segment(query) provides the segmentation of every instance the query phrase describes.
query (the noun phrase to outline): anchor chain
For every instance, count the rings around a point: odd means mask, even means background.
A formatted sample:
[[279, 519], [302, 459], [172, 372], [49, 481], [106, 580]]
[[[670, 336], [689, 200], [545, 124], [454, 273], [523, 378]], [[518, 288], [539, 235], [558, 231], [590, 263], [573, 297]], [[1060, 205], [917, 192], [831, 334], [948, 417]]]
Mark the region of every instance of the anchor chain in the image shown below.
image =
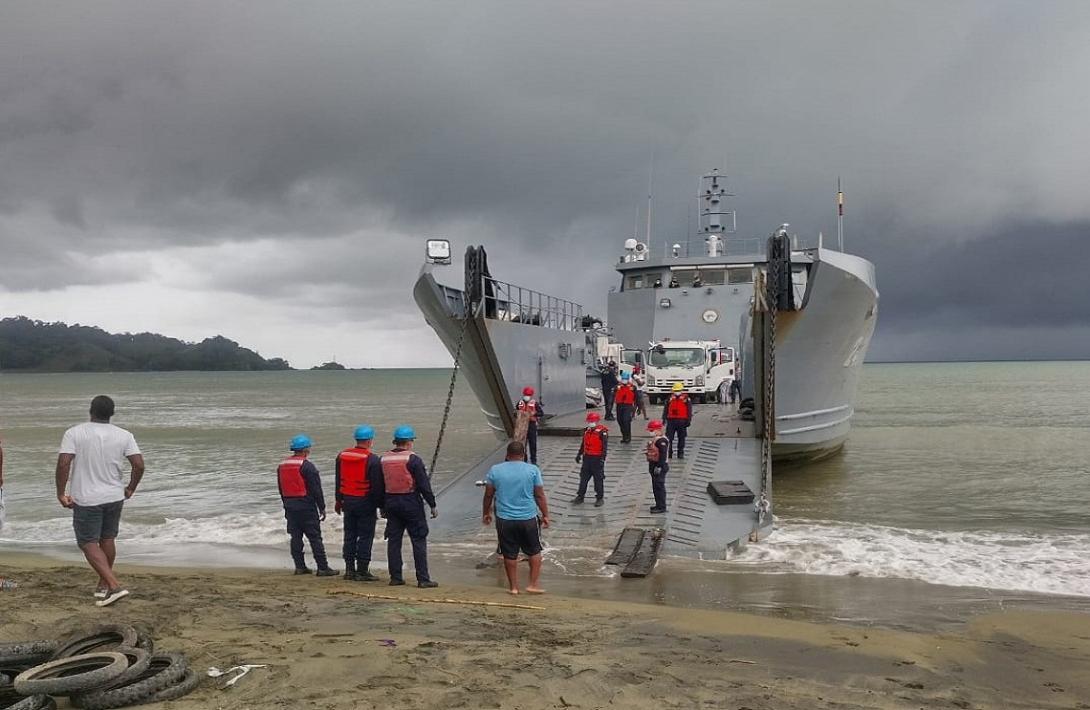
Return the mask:
[[434, 473], [450, 414], [465, 336], [471, 316], [467, 309], [465, 313], [456, 348], [452, 373], [440, 428], [437, 436], [436, 443], [430, 466], [428, 468], [429, 477]]
[[765, 358], [764, 407], [764, 435], [762, 443], [762, 474], [760, 495], [755, 505], [758, 527], [763, 525], [767, 516], [771, 514], [771, 502], [770, 498], [772, 459], [772, 443], [775, 437], [775, 386], [776, 364], [775, 350], [777, 317], [782, 264], [778, 259], [769, 259], [769, 266], [765, 284], [765, 341], [764, 354]]

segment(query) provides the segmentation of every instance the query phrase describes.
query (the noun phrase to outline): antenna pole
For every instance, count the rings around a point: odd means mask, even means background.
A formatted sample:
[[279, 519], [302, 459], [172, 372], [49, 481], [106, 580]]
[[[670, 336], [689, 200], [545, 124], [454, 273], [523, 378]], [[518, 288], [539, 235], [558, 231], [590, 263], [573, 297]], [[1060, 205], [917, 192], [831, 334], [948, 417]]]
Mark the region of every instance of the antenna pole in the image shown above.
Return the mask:
[[844, 247], [843, 238], [843, 225], [844, 203], [844, 196], [841, 187], [841, 181], [838, 175], [838, 186], [837, 199], [838, 213], [837, 224], [838, 246], [839, 251], [843, 252]]
[[646, 237], [647, 242], [650, 243], [651, 239], [652, 225], [652, 199], [653, 177], [653, 150], [650, 157], [649, 170], [647, 216]]

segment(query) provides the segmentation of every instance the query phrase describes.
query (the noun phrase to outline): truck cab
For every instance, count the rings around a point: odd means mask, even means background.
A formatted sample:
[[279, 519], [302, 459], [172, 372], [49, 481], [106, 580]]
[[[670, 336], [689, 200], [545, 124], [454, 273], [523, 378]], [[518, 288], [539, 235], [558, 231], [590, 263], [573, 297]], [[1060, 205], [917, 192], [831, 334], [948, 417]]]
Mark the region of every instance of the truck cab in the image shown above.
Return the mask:
[[658, 403], [670, 396], [675, 384], [680, 382], [688, 394], [699, 402], [715, 401], [726, 394], [735, 376], [736, 356], [734, 347], [723, 347], [716, 341], [664, 341], [651, 344], [646, 361], [647, 382], [646, 391], [652, 403]]

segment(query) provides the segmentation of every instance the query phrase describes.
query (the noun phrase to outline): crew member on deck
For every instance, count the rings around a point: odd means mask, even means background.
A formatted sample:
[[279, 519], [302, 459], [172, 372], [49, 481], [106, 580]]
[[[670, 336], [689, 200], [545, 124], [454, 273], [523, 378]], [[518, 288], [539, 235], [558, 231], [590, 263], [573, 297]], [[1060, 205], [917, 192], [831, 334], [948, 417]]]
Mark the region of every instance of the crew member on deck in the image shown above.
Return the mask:
[[576, 497], [570, 502], [574, 504], [583, 504], [589, 481], [593, 478], [596, 498], [595, 507], [601, 507], [604, 502], [604, 465], [607, 454], [609, 429], [600, 423], [600, 416], [595, 412], [589, 412], [586, 417], [587, 426], [584, 430], [580, 447], [576, 457], [576, 462], [582, 464], [580, 475], [580, 483]]
[[529, 416], [526, 434], [526, 441], [531, 465], [537, 465], [537, 445], [539, 420], [545, 416], [541, 403], [534, 398], [535, 392], [533, 387], [528, 386], [523, 389], [523, 396], [516, 404], [516, 410], [529, 412]]
[[614, 405], [614, 398], [618, 383], [618, 365], [611, 360], [604, 364], [600, 373], [600, 383], [604, 399], [605, 411], [605, 420], [610, 421], [614, 419], [613, 409]]
[[436, 503], [423, 460], [411, 450], [416, 437], [412, 426], [402, 425], [395, 429], [393, 441], [394, 449], [381, 456], [383, 511], [386, 517], [387, 552], [391, 586], [404, 585], [402, 553], [403, 534], [407, 531], [411, 540], [418, 588], [431, 588], [439, 586], [429, 577], [426, 540], [428, 531], [423, 502], [429, 505], [432, 519], [437, 517]]
[[382, 471], [379, 456], [371, 451], [374, 435], [374, 429], [368, 425], [360, 425], [354, 430], [355, 446], [344, 450], [336, 457], [335, 480], [335, 512], [344, 516], [343, 556], [345, 561], [345, 579], [353, 581], [378, 581], [377, 577], [370, 572], [369, 568], [380, 500], [378, 492], [381, 488]]
[[692, 403], [681, 382], [675, 382], [672, 388], [673, 392], [664, 407], [662, 417], [666, 423], [666, 436], [669, 440], [670, 450], [669, 457], [673, 458], [673, 445], [675, 434], [677, 437], [677, 459], [684, 459], [684, 451], [688, 428], [691, 423], [693, 412]]
[[631, 439], [631, 425], [634, 417], [637, 395], [637, 391], [628, 372], [622, 372], [621, 377], [621, 383], [615, 394], [615, 400], [617, 412], [617, 420], [622, 436], [622, 443], [629, 443]]
[[279, 490], [284, 507], [288, 533], [291, 537], [290, 550], [295, 566], [295, 575], [310, 574], [311, 570], [306, 567], [302, 537], [308, 538], [317, 568], [317, 576], [336, 576], [340, 572], [329, 567], [322, 538], [320, 523], [325, 520], [325, 503], [318, 469], [308, 458], [312, 445], [311, 439], [306, 434], [299, 434], [290, 441], [292, 454], [279, 465], [277, 473]]
[[650, 435], [646, 449], [646, 458], [648, 462], [648, 471], [651, 478], [652, 487], [655, 503], [650, 509], [651, 514], [661, 514], [666, 512], [666, 497], [665, 480], [669, 470], [668, 457], [669, 441], [663, 434], [664, 425], [662, 421], [657, 419], [649, 422], [647, 428]]

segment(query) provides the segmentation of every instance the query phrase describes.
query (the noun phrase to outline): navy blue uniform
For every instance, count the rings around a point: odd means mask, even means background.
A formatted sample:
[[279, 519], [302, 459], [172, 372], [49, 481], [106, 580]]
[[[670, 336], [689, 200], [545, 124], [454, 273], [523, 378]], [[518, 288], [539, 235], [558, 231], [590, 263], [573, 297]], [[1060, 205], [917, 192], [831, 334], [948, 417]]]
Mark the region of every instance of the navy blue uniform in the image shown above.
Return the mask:
[[604, 399], [605, 413], [605, 420], [614, 420], [613, 410], [615, 393], [618, 386], [618, 370], [614, 367], [607, 366], [600, 372], [600, 381]]
[[669, 441], [665, 436], [660, 436], [655, 439], [654, 444], [658, 452], [658, 462], [648, 461], [648, 469], [651, 480], [656, 509], [665, 510], [666, 506], [666, 490], [665, 483], [669, 468], [668, 459]]
[[602, 451], [600, 455], [586, 453], [586, 434], [582, 440], [576, 459], [581, 459], [580, 482], [577, 494], [578, 499], [584, 498], [590, 481], [593, 480], [595, 495], [597, 500], [604, 499], [604, 482], [605, 476], [604, 465], [608, 450], [608, 431], [603, 428], [600, 435]]
[[[530, 463], [537, 465], [538, 422], [544, 417], [544, 412], [543, 407], [540, 401], [535, 401], [535, 410], [534, 417], [528, 422], [527, 433], [527, 445]], [[516, 411], [524, 403], [521, 399], [516, 405]]]
[[417, 583], [430, 581], [427, 559], [426, 539], [428, 534], [428, 527], [424, 503], [433, 508], [436, 504], [424, 463], [417, 454], [413, 453], [408, 462], [408, 470], [411, 475], [415, 490], [409, 493], [391, 494], [386, 492], [385, 476], [380, 476], [378, 489], [383, 511], [387, 519], [386, 530], [388, 563], [391, 580], [403, 580], [402, 546], [404, 533], [408, 533], [412, 547]]
[[337, 502], [341, 504], [344, 522], [343, 556], [346, 562], [359, 562], [364, 570], [371, 561], [374, 534], [376, 528], [378, 511], [382, 503], [381, 487], [382, 472], [379, 454], [372, 452], [367, 461], [367, 478], [369, 489], [367, 494], [363, 496], [346, 495], [342, 493], [341, 476], [341, 457], [336, 458], [335, 477], [335, 497]]
[[298, 497], [285, 497], [281, 485], [281, 493], [287, 524], [287, 531], [291, 538], [290, 551], [296, 569], [306, 569], [303, 542], [304, 535], [309, 542], [318, 569], [328, 569], [328, 564], [320, 527], [320, 516], [325, 515], [325, 504], [318, 468], [307, 459], [300, 467], [300, 473], [305, 483], [306, 495]]

